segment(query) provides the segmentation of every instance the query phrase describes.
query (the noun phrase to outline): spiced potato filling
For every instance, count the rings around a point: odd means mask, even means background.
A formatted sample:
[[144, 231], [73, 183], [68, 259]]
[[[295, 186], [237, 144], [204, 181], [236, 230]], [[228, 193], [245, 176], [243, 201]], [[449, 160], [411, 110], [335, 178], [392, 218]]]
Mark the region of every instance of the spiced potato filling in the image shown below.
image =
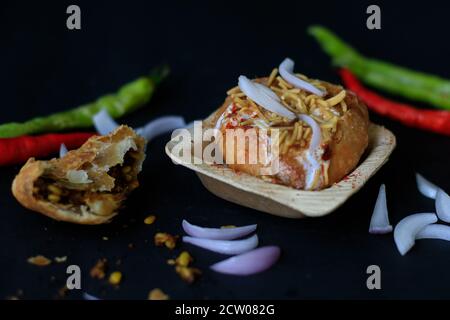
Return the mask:
[[137, 176], [136, 163], [138, 152], [130, 150], [125, 154], [123, 164], [119, 164], [110, 168], [107, 173], [110, 177], [114, 179], [114, 186], [111, 191], [93, 191], [89, 189], [89, 183], [77, 186], [72, 183], [67, 183], [53, 179], [49, 176], [42, 176], [35, 181], [33, 188], [33, 194], [37, 199], [50, 202], [56, 205], [61, 206], [75, 213], [82, 214], [88, 212], [92, 214], [103, 215], [109, 215], [119, 208], [122, 201], [128, 193], [139, 186]]

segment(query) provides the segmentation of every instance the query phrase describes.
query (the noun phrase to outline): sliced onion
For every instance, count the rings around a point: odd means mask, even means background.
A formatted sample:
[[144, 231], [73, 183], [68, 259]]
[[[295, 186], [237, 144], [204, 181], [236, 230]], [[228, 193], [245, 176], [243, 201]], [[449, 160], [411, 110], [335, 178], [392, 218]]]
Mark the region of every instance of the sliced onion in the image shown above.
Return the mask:
[[258, 246], [258, 238], [256, 234], [250, 237], [242, 240], [216, 240], [186, 236], [183, 237], [183, 242], [192, 244], [199, 247], [219, 253], [230, 255], [234, 255], [243, 253], [252, 250]]
[[224, 260], [215, 264], [210, 267], [214, 271], [227, 274], [238, 275], [250, 275], [264, 271], [268, 269], [279, 259], [280, 253], [280, 248], [276, 246], [266, 246]]
[[450, 227], [442, 224], [431, 224], [426, 226], [421, 230], [420, 230], [416, 236], [416, 239], [438, 239], [443, 240], [450, 241]]
[[119, 126], [104, 108], [102, 110], [95, 114], [92, 119], [95, 127], [97, 131], [100, 135], [106, 135], [113, 131]]
[[196, 226], [191, 224], [187, 221], [183, 219], [182, 226], [186, 233], [191, 236], [194, 237], [219, 240], [230, 240], [242, 237], [247, 235], [255, 231], [257, 227], [256, 224], [239, 227], [231, 228], [208, 228]]
[[281, 102], [278, 96], [270, 89], [262, 84], [256, 83], [250, 80], [242, 74], [239, 78], [238, 83], [239, 87], [244, 94], [259, 105], [264, 108], [281, 116], [291, 119], [295, 119], [295, 114], [286, 108]]
[[61, 158], [65, 156], [66, 153], [67, 155], [68, 150], [64, 143], [63, 142], [60, 146], [59, 155], [60, 159]]
[[299, 78], [293, 73], [294, 65], [294, 61], [287, 57], [279, 66], [279, 72], [282, 78], [289, 83], [294, 86], [298, 88], [303, 89], [316, 95], [320, 96], [324, 96], [325, 92], [317, 88], [310, 83]]
[[416, 173], [416, 178], [417, 186], [420, 192], [425, 196], [432, 199], [435, 199], [438, 187], [434, 184], [426, 179], [421, 175], [418, 173]]
[[388, 211], [387, 207], [385, 186], [383, 183], [380, 187], [379, 192], [370, 222], [369, 233], [376, 234], [383, 234], [392, 232], [393, 228], [389, 222]]
[[99, 298], [89, 294], [85, 292], [84, 291], [82, 295], [85, 301], [86, 300], [92, 300], [90, 301], [103, 300]]
[[445, 222], [450, 223], [450, 197], [446, 192], [439, 188], [436, 194], [436, 199], [435, 203], [436, 211], [438, 218]]
[[396, 226], [394, 232], [394, 239], [398, 249], [401, 255], [404, 255], [411, 249], [415, 242], [415, 238], [419, 231], [423, 229], [427, 225], [437, 222], [437, 218], [436, 214], [432, 213], [421, 213], [408, 216], [401, 220]]
[[149, 122], [144, 126], [135, 130], [137, 133], [142, 136], [149, 141], [158, 136], [165, 133], [173, 131], [173, 130], [185, 127], [186, 125], [184, 118], [180, 116], [163, 116]]

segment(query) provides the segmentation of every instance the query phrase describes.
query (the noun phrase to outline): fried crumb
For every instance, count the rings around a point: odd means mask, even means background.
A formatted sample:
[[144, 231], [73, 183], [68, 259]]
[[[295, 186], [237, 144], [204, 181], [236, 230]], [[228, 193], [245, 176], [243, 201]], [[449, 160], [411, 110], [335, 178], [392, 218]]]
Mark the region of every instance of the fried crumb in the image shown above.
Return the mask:
[[67, 295], [68, 291], [68, 289], [66, 285], [63, 286], [63, 287], [58, 290], [57, 297], [59, 298], [63, 298]]
[[132, 243], [129, 243], [128, 246], [129, 249], [134, 249], [135, 247], [136, 246]]
[[221, 229], [237, 228], [236, 227], [235, 225], [225, 225], [220, 227], [222, 228]]
[[188, 267], [189, 265], [193, 260], [192, 256], [186, 251], [183, 251], [176, 259], [176, 265], [184, 267]]
[[182, 280], [186, 281], [188, 283], [193, 283], [196, 278], [201, 275], [201, 271], [199, 269], [191, 267], [177, 266], [176, 265], [175, 270]]
[[122, 273], [119, 271], [115, 271], [110, 274], [108, 282], [113, 285], [117, 285], [120, 284], [122, 277]]
[[28, 263], [38, 266], [46, 266], [50, 264], [51, 264], [51, 260], [42, 255], [36, 255], [38, 256], [30, 257], [27, 259]]
[[169, 300], [170, 297], [166, 294], [160, 289], [158, 288], [154, 288], [156, 289], [151, 290], [148, 295], [148, 300]]
[[17, 289], [17, 290], [15, 295], [10, 295], [4, 298], [7, 300], [20, 300], [23, 295], [24, 294], [22, 289]]
[[103, 258], [101, 259], [99, 259], [92, 269], [90, 271], [90, 275], [92, 278], [103, 279], [105, 276], [105, 274], [107, 266], [107, 259]]
[[105, 236], [104, 237], [103, 235], [102, 240], [106, 241], [110, 239], [109, 238]]
[[177, 240], [178, 240], [179, 236], [174, 236], [167, 233], [156, 233], [154, 237], [154, 242], [156, 246], [160, 246], [164, 245], [169, 249], [171, 250], [175, 248]]
[[64, 256], [60, 257], [54, 257], [54, 261], [58, 263], [61, 263], [66, 262], [67, 258], [67, 256]]
[[176, 263], [175, 259], [168, 259], [167, 262], [168, 265], [175, 265]]
[[156, 216], [152, 215], [150, 215], [144, 219], [144, 223], [148, 225], [150, 225], [154, 223], [156, 219]]

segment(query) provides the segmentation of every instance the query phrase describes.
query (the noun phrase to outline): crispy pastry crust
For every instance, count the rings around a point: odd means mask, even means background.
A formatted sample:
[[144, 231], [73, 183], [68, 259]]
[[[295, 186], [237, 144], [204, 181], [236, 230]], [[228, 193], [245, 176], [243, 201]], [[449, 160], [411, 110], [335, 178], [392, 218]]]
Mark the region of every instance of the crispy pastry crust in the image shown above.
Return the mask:
[[[145, 140], [139, 136], [130, 128], [126, 126], [121, 126], [107, 136], [96, 136], [92, 137], [78, 149], [70, 151], [63, 158], [55, 158], [48, 161], [40, 161], [30, 158], [13, 181], [12, 188], [13, 195], [23, 206], [31, 210], [36, 211], [56, 220], [82, 224], [99, 224], [107, 222], [116, 215], [121, 204], [128, 194], [138, 186], [137, 175], [141, 170], [144, 158]], [[86, 203], [82, 209], [80, 205], [68, 204], [53, 202], [39, 195], [36, 190], [42, 178], [68, 193], [76, 193], [84, 198], [80, 200]], [[111, 168], [121, 168], [129, 151], [133, 154], [130, 178], [125, 187], [115, 188], [116, 179], [108, 174]]]
[[[336, 131], [328, 142], [329, 169], [328, 170], [328, 182], [321, 181], [314, 189], [318, 190], [326, 188], [339, 181], [351, 172], [357, 165], [368, 145], [368, 133], [369, 121], [367, 108], [358, 98], [353, 92], [347, 90], [345, 99], [348, 109], [342, 117], [338, 120]], [[305, 189], [306, 181], [306, 173], [303, 165], [297, 161], [296, 157], [303, 152], [306, 147], [301, 148], [293, 146], [289, 149], [287, 153], [280, 156], [280, 169], [278, 174], [272, 178], [272, 182], [286, 185], [298, 189]], [[228, 164], [229, 168], [256, 176], [260, 173], [261, 164]], [[206, 127], [213, 128], [221, 116], [226, 110], [232, 101], [229, 96], [223, 104], [215, 113], [211, 120], [203, 124]], [[321, 81], [321, 83], [331, 95], [336, 95], [343, 89], [342, 87]], [[257, 82], [265, 83], [267, 78], [254, 79]], [[221, 125], [220, 129], [224, 135], [225, 127]], [[248, 154], [249, 147], [247, 143], [245, 153]]]

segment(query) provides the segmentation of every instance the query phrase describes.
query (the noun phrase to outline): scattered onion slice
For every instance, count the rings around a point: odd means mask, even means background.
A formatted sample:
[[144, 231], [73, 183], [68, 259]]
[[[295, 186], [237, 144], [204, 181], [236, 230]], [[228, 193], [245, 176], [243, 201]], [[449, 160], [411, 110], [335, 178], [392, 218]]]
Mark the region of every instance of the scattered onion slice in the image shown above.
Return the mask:
[[439, 219], [448, 223], [450, 223], [450, 197], [446, 192], [439, 188], [436, 194], [436, 202], [435, 200], [436, 213]]
[[106, 135], [113, 131], [119, 126], [109, 114], [107, 110], [103, 109], [102, 110], [95, 114], [92, 119], [95, 127], [97, 131], [100, 135]]
[[396, 226], [394, 230], [394, 239], [398, 249], [401, 255], [404, 255], [411, 249], [415, 242], [415, 238], [419, 231], [428, 225], [432, 224], [437, 222], [437, 218], [436, 214], [432, 213], [418, 213], [406, 217], [399, 222]]
[[252, 250], [258, 246], [258, 238], [256, 234], [250, 237], [242, 240], [216, 240], [186, 236], [183, 237], [183, 242], [192, 244], [199, 247], [219, 253], [229, 255], [234, 255], [243, 253]]
[[242, 92], [248, 97], [262, 107], [281, 116], [291, 119], [295, 119], [295, 114], [286, 108], [281, 102], [278, 96], [270, 89], [262, 84], [256, 83], [250, 80], [246, 76], [241, 75], [238, 81], [238, 85]]
[[317, 88], [310, 83], [299, 78], [293, 73], [294, 65], [294, 61], [287, 57], [279, 66], [279, 72], [282, 78], [289, 83], [294, 86], [298, 88], [303, 89], [316, 95], [320, 96], [324, 96], [325, 92]]
[[438, 239], [443, 240], [450, 241], [450, 227], [442, 224], [431, 224], [426, 226], [421, 230], [420, 230], [416, 236], [416, 239]]
[[393, 228], [389, 221], [387, 205], [386, 200], [386, 195], [385, 186], [383, 183], [380, 187], [379, 192], [370, 222], [369, 233], [376, 234], [384, 234], [392, 232]]
[[144, 126], [137, 129], [136, 130], [137, 133], [142, 136], [146, 139], [150, 141], [157, 136], [164, 134], [171, 131], [185, 127], [186, 125], [184, 118], [180, 116], [163, 116], [149, 122]]
[[63, 142], [60, 146], [59, 155], [60, 159], [61, 158], [65, 156], [66, 153], [67, 155], [68, 150], [64, 143]]
[[436, 185], [424, 178], [421, 174], [417, 173], [416, 174], [416, 178], [417, 186], [420, 192], [425, 196], [432, 199], [435, 199], [438, 188]]
[[185, 232], [189, 235], [193, 237], [210, 239], [217, 240], [230, 240], [242, 237], [247, 235], [255, 231], [257, 227], [256, 224], [239, 227], [229, 228], [208, 228], [196, 226], [191, 224], [187, 221], [183, 219], [182, 226]]
[[268, 269], [279, 259], [280, 253], [280, 248], [276, 246], [265, 246], [224, 260], [213, 265], [210, 268], [216, 272], [235, 275], [241, 275], [243, 276], [258, 273]]
[[85, 292], [84, 291], [82, 295], [84, 299], [84, 300], [88, 300], [92, 301], [103, 300], [99, 298], [89, 294]]

